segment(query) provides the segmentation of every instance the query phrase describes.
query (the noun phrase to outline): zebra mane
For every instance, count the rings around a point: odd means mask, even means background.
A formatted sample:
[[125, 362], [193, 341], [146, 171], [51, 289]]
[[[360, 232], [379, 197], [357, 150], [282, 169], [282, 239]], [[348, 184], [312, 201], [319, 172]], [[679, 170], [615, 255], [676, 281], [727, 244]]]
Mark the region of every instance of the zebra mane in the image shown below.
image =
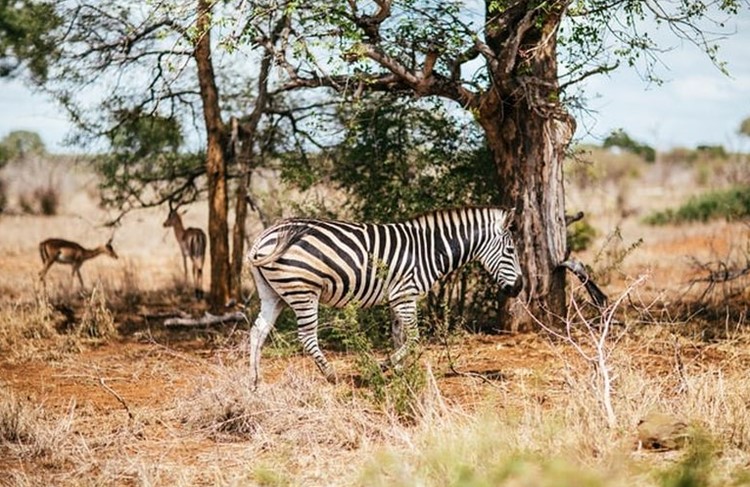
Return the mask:
[[477, 206], [454, 207], [455, 208], [438, 209], [424, 212], [404, 221], [415, 221], [425, 217], [429, 217], [440, 214], [451, 214], [465, 212], [488, 210], [499, 210], [503, 216], [503, 222], [502, 224], [503, 228], [509, 228], [513, 219], [514, 209], [508, 209], [496, 206], [486, 205], [475, 205]]

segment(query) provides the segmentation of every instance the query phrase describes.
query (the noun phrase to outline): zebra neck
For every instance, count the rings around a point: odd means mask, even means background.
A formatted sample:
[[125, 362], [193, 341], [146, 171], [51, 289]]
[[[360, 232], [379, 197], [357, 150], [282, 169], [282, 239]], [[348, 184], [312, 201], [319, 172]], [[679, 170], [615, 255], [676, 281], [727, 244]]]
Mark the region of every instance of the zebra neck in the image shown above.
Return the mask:
[[434, 244], [434, 250], [425, 245], [428, 256], [425, 260], [427, 265], [425, 270], [429, 280], [434, 282], [458, 269], [475, 258], [484, 241], [485, 232], [480, 232], [477, 226], [470, 225], [463, 228], [454, 227], [452, 231], [448, 231], [444, 228], [439, 231], [434, 231], [427, 237], [428, 241], [432, 240]]
[[447, 250], [448, 259], [447, 260], [444, 275], [452, 272], [474, 259], [480, 246], [481, 242], [480, 236], [478, 232], [474, 231], [466, 235], [460, 235], [455, 238], [450, 240]]

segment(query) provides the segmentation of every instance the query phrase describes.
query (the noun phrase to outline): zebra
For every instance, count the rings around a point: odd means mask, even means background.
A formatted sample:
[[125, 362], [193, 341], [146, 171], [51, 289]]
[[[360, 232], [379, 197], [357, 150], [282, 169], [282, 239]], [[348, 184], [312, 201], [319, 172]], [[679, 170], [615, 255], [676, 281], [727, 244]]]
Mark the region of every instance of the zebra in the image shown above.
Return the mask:
[[384, 302], [389, 304], [395, 321], [393, 327], [395, 349], [384, 365], [398, 364], [418, 340], [417, 317], [417, 298], [429, 290], [436, 281], [472, 260], [478, 260], [500, 285], [504, 294], [515, 298], [523, 289], [523, 278], [510, 228], [513, 212], [489, 206], [434, 211], [401, 223], [377, 224], [318, 219], [296, 218], [284, 220], [268, 228], [257, 237], [247, 255], [260, 300], [260, 311], [249, 333], [249, 353], [252, 386], [256, 389], [260, 374], [259, 364], [261, 348], [285, 304], [295, 312], [298, 326], [298, 337], [306, 353], [312, 356], [317, 366], [329, 382], [336, 382], [336, 374], [319, 347], [317, 333], [319, 303], [341, 308], [351, 303], [361, 307], [368, 307]]

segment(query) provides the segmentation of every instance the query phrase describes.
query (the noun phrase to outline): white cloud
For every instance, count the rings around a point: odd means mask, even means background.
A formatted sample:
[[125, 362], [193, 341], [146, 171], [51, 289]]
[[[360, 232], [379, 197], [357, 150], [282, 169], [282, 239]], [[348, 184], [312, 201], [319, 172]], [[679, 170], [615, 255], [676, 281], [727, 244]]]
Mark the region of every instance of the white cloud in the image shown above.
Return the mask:
[[717, 76], [707, 75], [695, 75], [677, 79], [672, 83], [672, 87], [677, 98], [680, 98], [688, 102], [737, 102], [738, 96], [745, 95], [750, 95], [750, 92], [747, 78], [732, 79], [722, 75]]

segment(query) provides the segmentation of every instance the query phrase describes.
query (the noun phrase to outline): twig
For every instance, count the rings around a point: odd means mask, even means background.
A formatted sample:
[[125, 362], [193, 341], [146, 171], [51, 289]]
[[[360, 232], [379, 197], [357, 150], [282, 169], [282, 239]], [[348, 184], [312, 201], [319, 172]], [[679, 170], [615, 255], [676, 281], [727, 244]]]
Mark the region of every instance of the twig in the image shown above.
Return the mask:
[[244, 321], [248, 319], [242, 311], [236, 311], [231, 313], [227, 313], [222, 315], [214, 315], [207, 313], [202, 318], [172, 318], [165, 320], [164, 324], [166, 327], [175, 326], [196, 326], [222, 324], [229, 322]]
[[114, 390], [106, 384], [103, 377], [99, 377], [98, 380], [99, 384], [101, 385], [103, 389], [115, 397], [122, 405], [126, 411], [130, 419], [130, 420], [134, 420], [134, 416], [131, 411], [124, 399]]
[[687, 392], [689, 388], [685, 373], [685, 366], [681, 354], [681, 348], [677, 337], [675, 335], [673, 345], [676, 368], [680, 380], [680, 384], [677, 390], [677, 393]]
[[581, 337], [574, 337], [572, 331], [572, 318], [565, 319], [565, 332], [555, 329], [534, 316], [524, 303], [527, 312], [538, 325], [551, 336], [561, 339], [573, 347], [580, 356], [594, 368], [599, 378], [595, 386], [598, 390], [598, 398], [601, 402], [608, 427], [613, 429], [617, 424], [617, 419], [612, 402], [613, 384], [615, 378], [612, 374], [609, 362], [610, 357], [624, 332], [617, 336], [611, 337], [616, 311], [635, 288], [643, 284], [647, 276], [641, 275], [631, 283], [623, 293], [610, 304], [602, 309], [597, 324], [585, 317], [582, 308], [575, 299], [571, 296], [571, 305], [576, 317], [582, 321], [585, 335]]

